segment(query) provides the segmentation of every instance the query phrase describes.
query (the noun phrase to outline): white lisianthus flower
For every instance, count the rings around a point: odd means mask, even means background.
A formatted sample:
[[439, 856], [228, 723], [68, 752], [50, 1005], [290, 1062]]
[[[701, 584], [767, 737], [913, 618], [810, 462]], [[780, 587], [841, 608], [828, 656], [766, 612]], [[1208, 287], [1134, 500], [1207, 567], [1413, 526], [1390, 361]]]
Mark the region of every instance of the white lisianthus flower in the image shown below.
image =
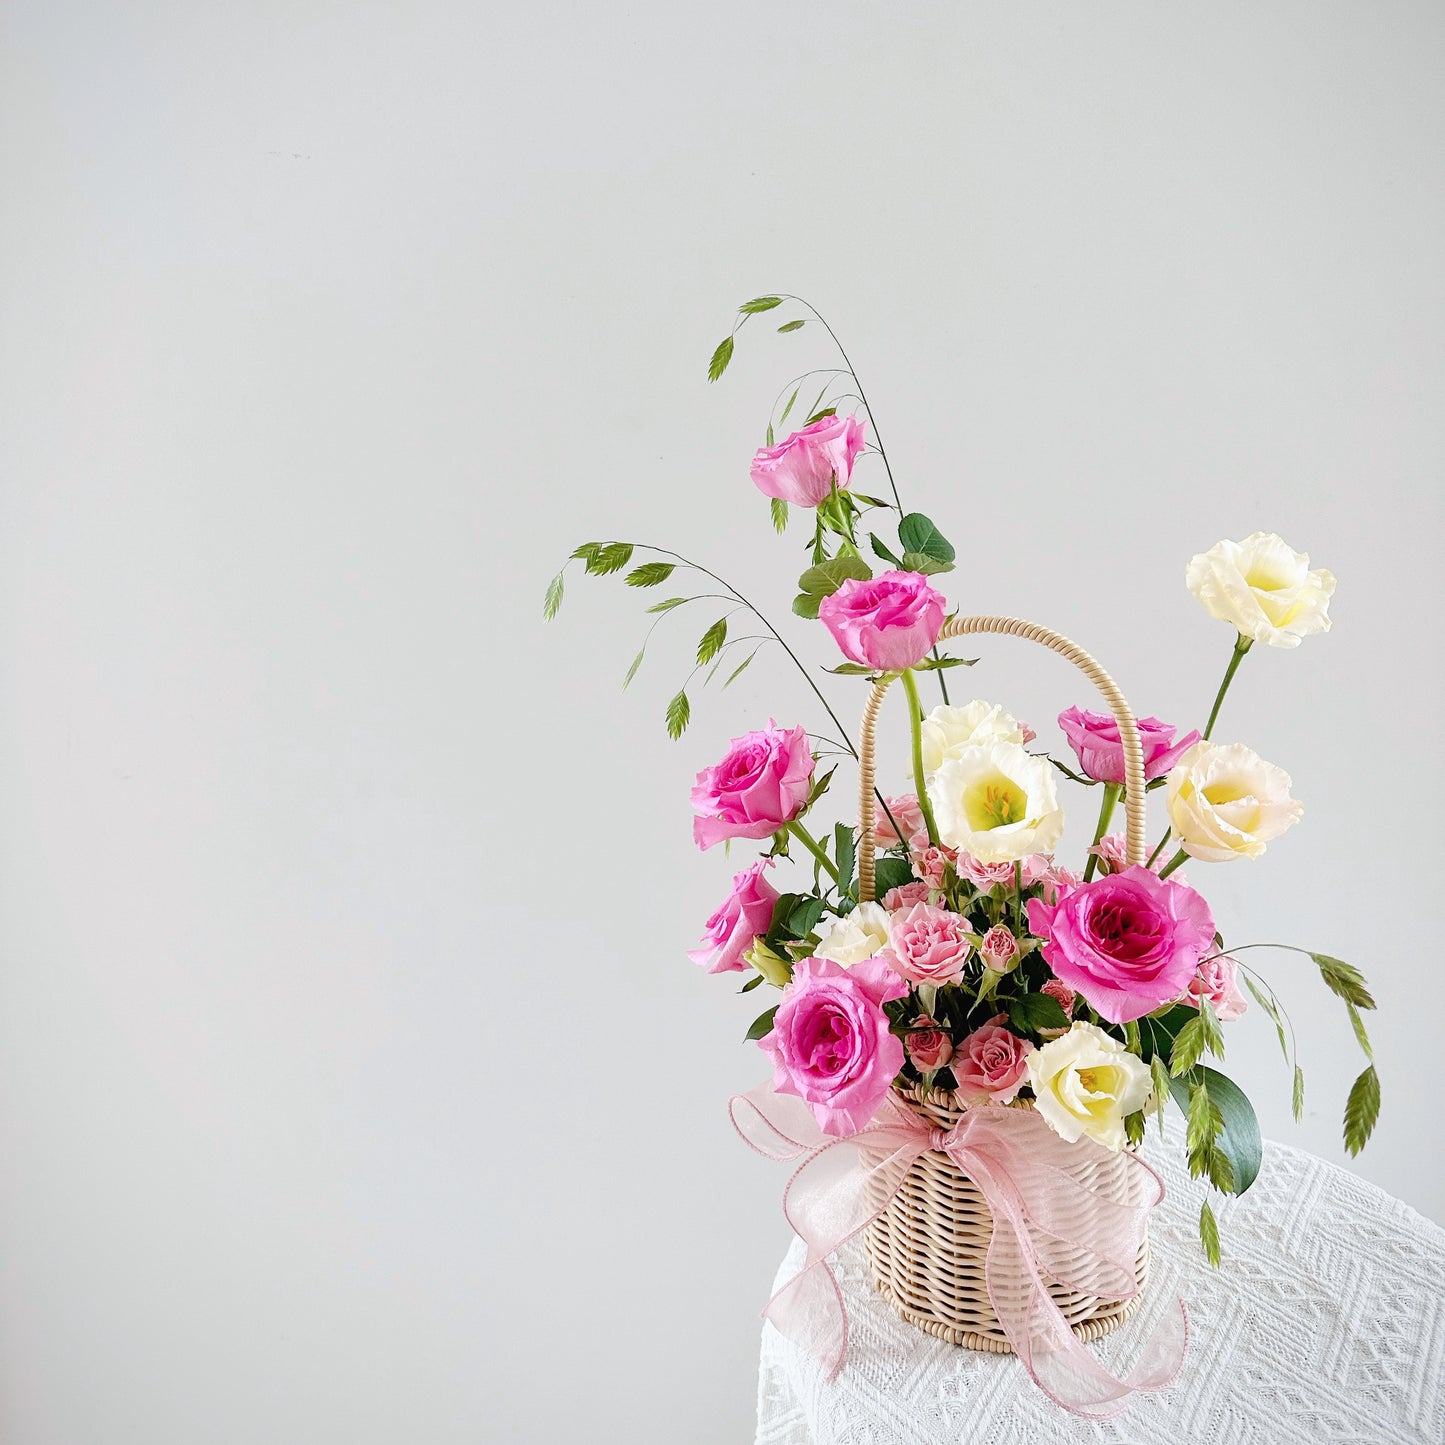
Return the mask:
[[1117, 1040], [1093, 1024], [1077, 1020], [1069, 1031], [1027, 1055], [1028, 1080], [1035, 1095], [1036, 1110], [1059, 1136], [1070, 1143], [1084, 1136], [1117, 1153], [1126, 1143], [1125, 1116], [1143, 1109], [1151, 1093], [1151, 1069]]
[[1329, 630], [1328, 603], [1337, 583], [1329, 570], [1310, 570], [1308, 554], [1296, 553], [1276, 534], [1256, 532], [1240, 542], [1223, 541], [1188, 562], [1186, 584], [1212, 617], [1231, 623], [1245, 639], [1283, 648], [1296, 648], [1304, 636]]
[[1290, 796], [1291, 778], [1283, 769], [1266, 762], [1245, 745], [1199, 742], [1187, 751], [1167, 776], [1166, 801], [1171, 827], [1185, 853], [1203, 861], [1228, 862], [1240, 857], [1255, 858], [1302, 815], [1303, 805]]
[[830, 960], [847, 967], [874, 956], [889, 943], [889, 915], [882, 906], [874, 902], [860, 903], [847, 917], [835, 921], [829, 932], [813, 950], [814, 956]]
[[986, 864], [1016, 861], [1032, 854], [1049, 852], [1061, 837], [1064, 819], [1048, 759], [1032, 756], [1017, 742], [995, 741], [965, 748], [943, 762], [926, 785], [941, 843]]
[[928, 713], [921, 725], [922, 752], [925, 774], [931, 774], [947, 760], [958, 755], [962, 749], [996, 740], [1022, 744], [1026, 741], [1019, 723], [999, 706], [975, 699], [964, 706], [938, 706]]

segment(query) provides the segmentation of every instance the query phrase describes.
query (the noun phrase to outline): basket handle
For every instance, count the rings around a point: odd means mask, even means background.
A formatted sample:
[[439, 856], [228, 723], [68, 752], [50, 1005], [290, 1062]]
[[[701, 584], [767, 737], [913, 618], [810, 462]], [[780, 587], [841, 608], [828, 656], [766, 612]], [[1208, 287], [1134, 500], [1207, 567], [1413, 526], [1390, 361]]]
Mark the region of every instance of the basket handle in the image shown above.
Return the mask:
[[[1061, 634], [1022, 619], [992, 616], [974, 616], [949, 620], [940, 631], [939, 641], [980, 632], [1020, 637], [1044, 645], [1078, 666], [1104, 697], [1118, 723], [1125, 761], [1126, 857], [1128, 864], [1143, 864], [1145, 858], [1146, 796], [1142, 746], [1133, 712], [1116, 683], [1091, 655]], [[876, 723], [890, 679], [875, 683], [863, 712], [860, 742], [860, 834], [858, 852], [859, 899], [862, 903], [874, 900], [876, 839], [875, 788]]]

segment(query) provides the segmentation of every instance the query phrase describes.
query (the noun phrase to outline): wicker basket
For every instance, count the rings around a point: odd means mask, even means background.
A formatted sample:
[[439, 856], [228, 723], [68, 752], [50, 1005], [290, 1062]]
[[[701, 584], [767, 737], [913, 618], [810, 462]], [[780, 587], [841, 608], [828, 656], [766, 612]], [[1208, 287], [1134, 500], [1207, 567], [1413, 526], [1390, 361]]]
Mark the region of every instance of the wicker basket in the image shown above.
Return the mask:
[[[986, 1203], [977, 1186], [943, 1153], [929, 1149], [912, 1164], [896, 1194], [864, 1232], [866, 1250], [877, 1288], [904, 1319], [935, 1337], [972, 1349], [1007, 1354], [1011, 1348], [991, 1306], [984, 1280], [984, 1264], [994, 1225]], [[1133, 714], [1114, 681], [1086, 652], [1059, 634], [1015, 618], [973, 617], [950, 620], [941, 631], [940, 640], [975, 633], [997, 633], [1039, 642], [1076, 664], [1100, 690], [1119, 723], [1126, 767], [1127, 860], [1130, 864], [1144, 862], [1145, 795], [1142, 751]], [[1050, 1283], [1050, 1294], [1077, 1336], [1086, 1341], [1100, 1338], [1137, 1309], [1148, 1274], [1149, 1251], [1146, 1237], [1135, 1264], [1138, 1293], [1124, 1302], [1078, 1293]], [[888, 682], [879, 682], [870, 694], [861, 729], [859, 879], [861, 900], [874, 898], [876, 837], [874, 808], [876, 722]], [[915, 1112], [945, 1131], [958, 1121], [967, 1107], [950, 1091], [898, 1087], [897, 1094]], [[1093, 1185], [1108, 1183], [1107, 1172], [1131, 1168], [1127, 1158], [1092, 1148], [1082, 1155], [1080, 1178]], [[1033, 1107], [1025, 1100], [1014, 1107]]]

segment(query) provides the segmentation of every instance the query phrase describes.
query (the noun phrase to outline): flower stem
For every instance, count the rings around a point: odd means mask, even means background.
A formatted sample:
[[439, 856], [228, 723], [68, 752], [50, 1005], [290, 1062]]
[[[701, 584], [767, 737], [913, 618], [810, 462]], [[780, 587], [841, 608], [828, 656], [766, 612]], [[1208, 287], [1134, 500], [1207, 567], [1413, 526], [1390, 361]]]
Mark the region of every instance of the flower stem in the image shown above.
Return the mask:
[[1019, 938], [1024, 937], [1022, 890], [1022, 860], [1015, 860], [1014, 869], [1015, 899], [1015, 935]]
[[1230, 661], [1215, 699], [1203, 735], [1204, 740], [1210, 739], [1221, 708], [1222, 703], [1243, 658], [1253, 645], [1253, 640], [1239, 634], [1236, 641]]
[[836, 883], [840, 881], [838, 870], [822, 848], [800, 821], [795, 819], [785, 825], [785, 829], [803, 844]]
[[[1093, 846], [1097, 847], [1106, 833], [1120, 794], [1120, 786], [1113, 783], [1105, 783], [1100, 812], [1093, 840]], [[1099, 860], [1098, 855], [1091, 852], [1085, 867], [1084, 882], [1090, 881], [1095, 874]]]
[[921, 708], [915, 676], [911, 669], [904, 669], [900, 676], [908, 699], [913, 768], [915, 784], [920, 810], [923, 816], [930, 844], [936, 848], [939, 843], [938, 832], [926, 786], [922, 752], [921, 719]]
[[1181, 848], [1159, 872], [1158, 876], [1162, 879], [1166, 878], [1186, 861], [1189, 855]]
[[1166, 828], [1165, 832], [1151, 854], [1149, 855], [1145, 866], [1151, 868], [1169, 840], [1172, 834], [1172, 828]]

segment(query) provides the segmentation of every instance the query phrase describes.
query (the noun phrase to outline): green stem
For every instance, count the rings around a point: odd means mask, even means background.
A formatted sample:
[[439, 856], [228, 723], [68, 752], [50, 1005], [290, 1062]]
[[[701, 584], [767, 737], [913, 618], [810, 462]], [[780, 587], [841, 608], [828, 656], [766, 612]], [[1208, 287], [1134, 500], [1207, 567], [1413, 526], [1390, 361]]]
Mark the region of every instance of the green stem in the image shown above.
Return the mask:
[[938, 846], [939, 838], [930, 800], [927, 793], [922, 753], [921, 716], [921, 706], [915, 677], [911, 669], [905, 669], [900, 675], [908, 699], [913, 768], [916, 791], [931, 846]]
[[825, 852], [800, 821], [796, 819], [785, 825], [787, 831], [799, 840], [817, 860], [824, 869], [833, 879], [835, 883], [840, 882], [840, 876], [836, 867]]
[[1016, 860], [1014, 870], [1015, 894], [1015, 936], [1020, 939], [1024, 937], [1022, 890], [1022, 860]]
[[1145, 865], [1148, 868], [1152, 868], [1156, 859], [1163, 850], [1172, 835], [1172, 828], [1166, 828], [1165, 832], [1151, 854], [1149, 856]]
[[1158, 872], [1161, 879], [1166, 878], [1186, 861], [1188, 856], [1186, 852], [1181, 848], [1171, 859], [1167, 865]]
[[1208, 721], [1202, 735], [1204, 740], [1210, 740], [1222, 703], [1243, 658], [1253, 645], [1253, 641], [1240, 633], [1236, 641], [1230, 661], [1212, 707]]
[[[1106, 833], [1120, 794], [1120, 785], [1105, 782], [1100, 812], [1093, 840], [1093, 846], [1097, 847]], [[1091, 852], [1085, 867], [1084, 882], [1090, 881], [1095, 874], [1099, 860], [1098, 855]]]

